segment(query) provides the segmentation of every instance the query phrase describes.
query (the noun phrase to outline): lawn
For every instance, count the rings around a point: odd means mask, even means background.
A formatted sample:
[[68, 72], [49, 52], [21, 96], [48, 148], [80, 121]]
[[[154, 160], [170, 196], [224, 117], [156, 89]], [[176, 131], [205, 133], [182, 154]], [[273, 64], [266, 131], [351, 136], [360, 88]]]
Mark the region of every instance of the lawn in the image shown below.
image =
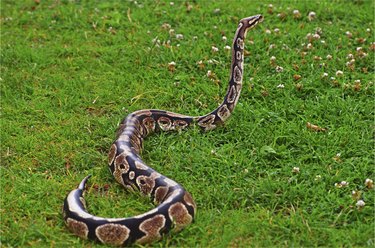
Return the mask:
[[183, 132], [157, 134], [147, 138], [142, 156], [148, 165], [183, 185], [193, 196], [199, 209], [194, 223], [179, 233], [171, 233], [151, 247], [297, 247], [323, 246], [332, 247], [375, 246], [374, 151], [374, 1], [281, 1], [269, 2], [247, 1], [77, 1], [23, 1], [1, 0], [1, 10], [1, 136], [1, 213], [0, 246], [8, 247], [103, 247], [99, 244], [80, 239], [69, 232], [63, 223], [61, 209], [64, 197], [88, 174], [92, 174], [86, 196], [90, 213], [108, 217], [124, 217], [142, 213], [154, 207], [149, 200], [128, 192], [115, 182], [107, 167], [107, 152], [115, 136], [116, 127], [123, 117], [136, 110], [154, 108], [192, 115], [203, 115], [214, 109], [221, 102], [226, 91], [231, 55], [226, 46], [230, 46], [239, 18], [262, 13], [265, 21], [248, 33], [245, 45], [244, 87], [237, 107], [227, 124], [210, 132], [201, 132], [197, 126]]

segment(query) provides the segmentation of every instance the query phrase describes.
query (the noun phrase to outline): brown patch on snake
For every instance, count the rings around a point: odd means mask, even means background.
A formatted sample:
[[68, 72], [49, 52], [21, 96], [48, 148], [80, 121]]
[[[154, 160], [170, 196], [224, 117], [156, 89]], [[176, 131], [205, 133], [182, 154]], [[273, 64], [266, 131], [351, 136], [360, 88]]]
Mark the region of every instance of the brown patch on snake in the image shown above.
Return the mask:
[[142, 142], [140, 138], [135, 135], [131, 135], [133, 136], [130, 136], [130, 143], [133, 148], [134, 148], [137, 153], [139, 153], [142, 149]]
[[87, 226], [85, 223], [69, 218], [67, 218], [66, 224], [69, 230], [75, 234], [76, 235], [82, 238], [86, 239], [89, 231]]
[[230, 85], [230, 88], [228, 92], [227, 98], [227, 102], [229, 103], [233, 103], [234, 102], [237, 95], [236, 92], [236, 88], [233, 84], [231, 87]]
[[237, 44], [236, 42], [238, 48], [243, 49], [244, 49], [244, 43], [242, 39], [240, 38], [238, 38], [237, 40]]
[[158, 173], [154, 172], [149, 176], [147, 176], [141, 175], [136, 178], [136, 182], [142, 194], [143, 193], [145, 195], [150, 195], [155, 186], [155, 179], [160, 176]]
[[115, 177], [116, 181], [123, 185], [125, 185], [124, 181], [123, 180], [122, 175], [128, 172], [129, 170], [129, 165], [126, 159], [126, 154], [124, 153], [122, 153], [116, 157], [114, 163], [115, 167], [114, 165], [115, 171], [114, 169], [113, 176]]
[[142, 123], [144, 127], [147, 132], [147, 134], [149, 134], [155, 131], [155, 120], [151, 117], [147, 117], [142, 120]]
[[194, 215], [196, 210], [196, 205], [190, 193], [189, 192], [185, 192], [184, 196], [184, 200], [186, 204], [192, 207], [193, 207], [194, 211]]
[[136, 242], [140, 244], [144, 244], [149, 243], [156, 240], [159, 240], [161, 237], [160, 231], [164, 228], [166, 219], [163, 215], [160, 214], [153, 217], [142, 222], [139, 227], [140, 230], [145, 233], [145, 236], [144, 236], [136, 241]]
[[177, 119], [178, 120], [174, 120], [173, 123], [173, 125], [177, 130], [186, 128], [189, 125], [187, 121], [186, 123], [186, 121]]
[[108, 163], [110, 166], [113, 162], [115, 158], [117, 151], [117, 146], [114, 144], [113, 143], [109, 151], [108, 156]]
[[123, 225], [115, 224], [110, 223], [112, 224], [105, 224], [100, 226], [96, 228], [95, 233], [99, 240], [103, 243], [113, 245], [121, 245], [128, 239], [130, 231], [130, 229]]
[[139, 110], [133, 113], [135, 116], [140, 116], [138, 117], [145, 116], [151, 116], [152, 114], [152, 112], [151, 111], [146, 109], [147, 110]]
[[155, 204], [160, 204], [165, 198], [169, 190], [169, 187], [165, 186], [159, 186], [155, 191], [154, 196], [154, 200]]
[[240, 61], [242, 61], [242, 55], [240, 51], [237, 51], [236, 54], [236, 59]]
[[231, 113], [227, 107], [227, 105], [225, 104], [223, 105], [221, 106], [223, 107], [220, 107], [217, 113], [219, 117], [223, 122], [227, 120], [230, 117]]
[[210, 130], [215, 128], [217, 126], [213, 124], [215, 119], [216, 115], [212, 114], [210, 115], [209, 115], [205, 117], [198, 121], [198, 125], [202, 127], [206, 130]]
[[172, 122], [170, 118], [163, 116], [161, 116], [157, 121], [157, 122], [159, 126], [163, 131], [167, 131], [172, 129]]
[[238, 66], [235, 66], [234, 71], [234, 73], [233, 78], [236, 83], [241, 83], [242, 81], [242, 73]]
[[178, 231], [182, 229], [191, 223], [193, 218], [189, 213], [185, 205], [180, 202], [176, 202], [178, 203], [174, 203], [168, 210], [168, 213], [170, 218], [172, 222], [175, 226], [175, 230]]

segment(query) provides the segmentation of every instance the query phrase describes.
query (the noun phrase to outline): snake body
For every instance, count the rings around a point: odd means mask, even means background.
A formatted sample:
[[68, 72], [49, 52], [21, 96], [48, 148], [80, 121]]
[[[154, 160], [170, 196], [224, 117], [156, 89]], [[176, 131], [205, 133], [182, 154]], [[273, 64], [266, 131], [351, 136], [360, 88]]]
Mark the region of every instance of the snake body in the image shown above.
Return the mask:
[[89, 176], [85, 177], [76, 189], [70, 192], [65, 199], [63, 209], [64, 220], [69, 230], [80, 237], [98, 241], [112, 245], [129, 245], [133, 243], [144, 244], [161, 239], [163, 235], [172, 230], [179, 231], [191, 223], [196, 213], [196, 205], [190, 194], [180, 185], [146, 165], [141, 159], [140, 155], [144, 138], [157, 131], [181, 130], [196, 124], [206, 131], [213, 129], [227, 120], [235, 107], [239, 98], [242, 86], [244, 53], [244, 41], [247, 31], [263, 20], [261, 15], [251, 16], [240, 21], [233, 40], [231, 69], [229, 85], [223, 101], [217, 108], [207, 115], [194, 117], [161, 110], [142, 110], [131, 113], [122, 121], [118, 129], [115, 141], [111, 146], [108, 156], [108, 163], [110, 170], [116, 181], [130, 190], [139, 191], [144, 195], [149, 197], [156, 204], [155, 208], [141, 215], [125, 218], [106, 218], [95, 216], [87, 212], [83, 195], [84, 188]]

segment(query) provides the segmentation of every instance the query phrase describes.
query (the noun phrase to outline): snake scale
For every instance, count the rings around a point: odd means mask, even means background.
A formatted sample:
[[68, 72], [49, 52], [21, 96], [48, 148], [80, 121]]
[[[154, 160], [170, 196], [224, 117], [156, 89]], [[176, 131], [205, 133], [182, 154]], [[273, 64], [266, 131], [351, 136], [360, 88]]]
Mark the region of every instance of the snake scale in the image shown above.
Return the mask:
[[229, 85], [223, 101], [217, 108], [208, 114], [203, 116], [192, 117], [166, 111], [149, 109], [137, 111], [130, 114], [119, 125], [115, 141], [111, 146], [108, 156], [108, 164], [111, 172], [118, 183], [131, 190], [138, 191], [147, 196], [155, 203], [156, 207], [148, 212], [133, 217], [123, 218], [105, 218], [92, 215], [86, 211], [85, 201], [83, 197], [83, 192], [87, 181], [90, 176], [85, 177], [76, 189], [72, 190], [65, 199], [63, 209], [63, 216], [65, 223], [70, 231], [82, 238], [99, 241], [105, 244], [126, 246], [134, 243], [145, 244], [161, 239], [163, 235], [172, 230], [179, 231], [191, 223], [196, 213], [196, 205], [190, 194], [182, 186], [151, 168], [142, 161], [140, 154], [144, 138], [157, 131], [181, 130], [195, 124], [201, 127], [204, 131], [211, 130], [226, 121], [233, 111], [238, 101], [242, 87], [244, 54], [244, 41], [247, 31], [263, 20], [261, 15], [244, 18], [240, 21], [233, 40], [231, 69]]

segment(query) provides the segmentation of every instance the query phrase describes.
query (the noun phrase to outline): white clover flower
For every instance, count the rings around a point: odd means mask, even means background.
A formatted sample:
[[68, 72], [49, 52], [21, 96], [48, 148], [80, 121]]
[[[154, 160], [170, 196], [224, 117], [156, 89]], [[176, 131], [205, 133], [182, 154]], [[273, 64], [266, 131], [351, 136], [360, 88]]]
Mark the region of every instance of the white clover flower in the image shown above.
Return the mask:
[[276, 61], [276, 57], [275, 56], [271, 56], [270, 60], [271, 62], [275, 62]]
[[[174, 29], [170, 29], [169, 31], [169, 35], [172, 36], [176, 35], [175, 34], [175, 30]], [[176, 36], [176, 38], [177, 38], [177, 37]]]
[[181, 34], [176, 34], [176, 39], [180, 39], [180, 40], [184, 38], [185, 37]]
[[214, 54], [215, 53], [219, 51], [219, 49], [217, 47], [213, 46], [212, 45], [211, 50]]
[[320, 39], [320, 35], [318, 34], [314, 34], [313, 37], [315, 40], [319, 40]]
[[322, 176], [321, 178], [321, 175], [316, 175], [315, 177], [315, 181], [317, 181], [321, 180]]
[[308, 50], [312, 49], [313, 47], [314, 46], [310, 43], [308, 43], [306, 47]]
[[313, 38], [316, 40], [319, 40], [320, 39], [320, 35], [318, 34], [313, 34]]
[[170, 2], [170, 6], [173, 6], [174, 4], [174, 2]]
[[322, 75], [322, 77], [328, 77], [328, 73], [324, 72]]
[[192, 38], [193, 40], [197, 40], [199, 38], [197, 36], [193, 36]]
[[161, 27], [164, 29], [170, 29], [171, 27], [172, 26], [168, 23], [163, 23]]
[[279, 33], [280, 31], [280, 29], [279, 28], [275, 28], [274, 31], [275, 33]]
[[222, 41], [226, 42], [227, 41], [227, 37], [226, 36], [222, 36]]
[[208, 70], [206, 75], [207, 77], [211, 77], [213, 74], [211, 70]]
[[354, 57], [354, 55], [352, 54], [348, 54], [346, 58], [349, 59], [353, 59]]
[[293, 167], [292, 172], [295, 173], [300, 173], [300, 168], [298, 167]]
[[265, 31], [266, 34], [271, 34], [271, 30], [267, 29]]
[[222, 11], [218, 8], [217, 8], [213, 11], [214, 13], [215, 14], [221, 13], [219, 12]]
[[365, 202], [362, 200], [358, 200], [356, 204], [357, 209], [360, 210], [364, 208], [365, 206]]
[[275, 66], [277, 67], [275, 69], [277, 73], [281, 73], [283, 71], [283, 67], [279, 66]]
[[341, 70], [337, 70], [339, 71], [335, 71], [337, 72], [335, 73], [337, 77], [339, 77], [343, 75], [343, 72]]
[[308, 16], [308, 20], [311, 21], [315, 19], [316, 17], [316, 13], [312, 11], [310, 12], [309, 12]]
[[285, 88], [284, 84], [280, 84], [276, 87], [280, 89], [281, 89]]
[[331, 60], [333, 58], [332, 55], [331, 56], [330, 54], [326, 56], [327, 61], [328, 60]]
[[224, 47], [224, 50], [230, 51], [231, 49], [231, 47], [227, 45]]
[[273, 49], [277, 47], [276, 46], [275, 44], [270, 44], [269, 49]]
[[344, 181], [340, 182], [340, 184], [344, 187], [348, 186], [350, 184], [348, 182]]

